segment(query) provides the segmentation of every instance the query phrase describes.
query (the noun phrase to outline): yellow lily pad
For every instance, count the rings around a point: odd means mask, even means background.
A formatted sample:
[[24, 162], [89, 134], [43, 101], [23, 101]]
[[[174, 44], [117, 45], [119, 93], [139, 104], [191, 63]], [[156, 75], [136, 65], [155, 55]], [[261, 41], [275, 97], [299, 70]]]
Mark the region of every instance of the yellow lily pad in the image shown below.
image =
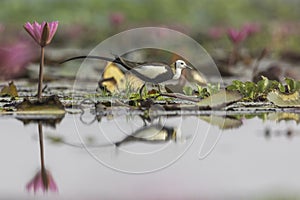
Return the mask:
[[299, 123], [300, 121], [300, 114], [292, 113], [271, 113], [268, 115], [268, 119], [270, 120], [279, 121], [277, 122], [282, 121], [296, 121], [294, 122]]
[[297, 91], [291, 94], [285, 94], [278, 91], [272, 91], [267, 95], [267, 99], [271, 102], [275, 104], [276, 106], [281, 107], [300, 107], [300, 101], [299, 92]]

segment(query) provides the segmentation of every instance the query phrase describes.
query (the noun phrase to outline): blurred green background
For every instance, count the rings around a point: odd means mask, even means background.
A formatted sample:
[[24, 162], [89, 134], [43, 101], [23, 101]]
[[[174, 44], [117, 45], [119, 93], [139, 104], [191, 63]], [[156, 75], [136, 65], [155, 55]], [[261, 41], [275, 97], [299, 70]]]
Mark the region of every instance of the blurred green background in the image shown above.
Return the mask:
[[184, 0], [186, 1], [178, 0], [88, 0], [84, 1], [80, 0], [2, 0], [0, 18], [2, 22], [17, 24], [22, 24], [26, 21], [40, 20], [52, 20], [57, 19], [63, 24], [68, 24], [77, 23], [95, 26], [100, 29], [108, 29], [110, 25], [107, 20], [110, 14], [114, 12], [122, 12], [126, 17], [127, 26], [171, 24], [183, 24], [192, 28], [199, 29], [216, 24], [223, 24], [238, 25], [246, 21], [252, 21], [267, 22], [277, 20], [298, 20], [300, 16], [299, 7], [300, 9], [300, 0]]
[[[269, 35], [273, 31], [274, 27], [285, 29], [288, 23], [294, 23], [299, 21], [300, 17], [300, 0], [184, 0], [88, 0], [84, 1], [80, 0], [2, 0], [1, 3], [0, 22], [5, 29], [0, 35], [7, 35], [11, 37], [23, 31], [21, 26], [28, 21], [49, 21], [58, 20], [60, 23], [58, 33], [59, 38], [54, 41], [55, 45], [61, 46], [65, 46], [65, 44], [77, 46], [88, 46], [121, 31], [136, 27], [151, 26], [160, 26], [169, 27], [178, 30], [187, 34], [204, 44], [212, 39], [206, 34], [211, 27], [234, 27], [238, 28], [245, 23], [259, 23], [262, 27], [262, 33], [267, 30]], [[294, 41], [290, 42], [291, 48], [298, 48]], [[262, 34], [262, 40], [270, 40], [270, 37]], [[261, 46], [265, 45], [268, 41], [260, 41], [258, 45]], [[299, 29], [299, 23], [298, 23], [296, 28]]]

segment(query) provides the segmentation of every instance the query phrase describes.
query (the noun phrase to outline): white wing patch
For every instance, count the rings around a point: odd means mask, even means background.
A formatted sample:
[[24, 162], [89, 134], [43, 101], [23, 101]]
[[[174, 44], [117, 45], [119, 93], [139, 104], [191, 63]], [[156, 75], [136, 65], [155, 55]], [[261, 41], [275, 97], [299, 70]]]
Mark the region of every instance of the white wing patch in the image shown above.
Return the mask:
[[155, 78], [161, 74], [168, 72], [165, 66], [149, 65], [142, 65], [144, 66], [139, 66], [135, 68], [134, 69], [134, 70], [143, 75], [147, 77], [152, 79]]
[[166, 140], [167, 136], [168, 136], [167, 131], [159, 127], [158, 127], [152, 126], [154, 127], [149, 127], [144, 130], [142, 130], [135, 134], [134, 137], [143, 139], [152, 140]]

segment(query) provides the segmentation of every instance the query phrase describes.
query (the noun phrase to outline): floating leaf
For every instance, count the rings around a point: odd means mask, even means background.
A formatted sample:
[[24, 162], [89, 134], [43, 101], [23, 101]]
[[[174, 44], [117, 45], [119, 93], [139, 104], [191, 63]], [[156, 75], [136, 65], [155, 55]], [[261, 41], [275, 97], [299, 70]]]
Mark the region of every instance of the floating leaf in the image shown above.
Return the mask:
[[292, 113], [286, 113], [282, 112], [284, 113], [271, 113], [268, 115], [268, 119], [270, 120], [279, 121], [296, 121], [298, 124], [300, 121], [300, 114]]
[[36, 100], [30, 100], [26, 98], [24, 99], [25, 100], [17, 105], [16, 104], [17, 112], [17, 113], [28, 114], [38, 115], [39, 114], [55, 114], [53, 115], [60, 114], [64, 114], [65, 112], [64, 107], [60, 101], [59, 100], [57, 96], [51, 96], [49, 97], [44, 98], [40, 101]]
[[51, 143], [56, 144], [60, 144], [64, 142], [64, 138], [61, 136], [47, 135], [47, 137], [46, 137]]
[[48, 115], [42, 114], [35, 114], [37, 115], [32, 114], [28, 115], [27, 113], [18, 113], [17, 117], [15, 118], [23, 122], [24, 125], [35, 124], [41, 123], [44, 126], [48, 126], [54, 128], [55, 128], [57, 124], [61, 123], [65, 115], [66, 114], [51, 114], [53, 115], [46, 114]]
[[217, 93], [213, 94], [210, 96], [198, 102], [197, 105], [203, 107], [208, 107], [212, 108], [215, 107], [219, 107], [226, 106], [227, 104], [235, 102], [242, 99], [242, 95], [239, 92], [235, 91], [221, 90]]
[[199, 118], [211, 124], [220, 128], [221, 129], [231, 129], [240, 127], [242, 124], [242, 120], [237, 119], [232, 117], [222, 116], [218, 116], [213, 115], [209, 116], [200, 116]]
[[278, 91], [274, 91], [272, 92], [271, 92], [267, 95], [267, 99], [271, 102], [275, 104], [276, 106], [281, 107], [300, 107], [300, 101], [299, 92], [297, 91], [291, 94], [285, 94]]
[[10, 82], [8, 86], [4, 86], [0, 92], [0, 96], [5, 96], [14, 97], [18, 97], [18, 94], [17, 89], [13, 82]]

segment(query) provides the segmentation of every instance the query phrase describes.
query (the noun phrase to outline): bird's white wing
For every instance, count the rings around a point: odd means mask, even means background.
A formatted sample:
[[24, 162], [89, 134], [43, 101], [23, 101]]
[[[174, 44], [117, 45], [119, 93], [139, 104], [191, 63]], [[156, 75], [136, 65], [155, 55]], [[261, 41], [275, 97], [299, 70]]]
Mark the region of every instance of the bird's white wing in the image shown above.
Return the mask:
[[139, 66], [133, 69], [135, 70], [135, 71], [142, 75], [151, 79], [153, 79], [160, 75], [168, 72], [168, 71], [165, 66], [149, 65], [141, 65], [143, 66]]
[[150, 126], [151, 127], [147, 127], [144, 129], [137, 131], [133, 136], [137, 138], [149, 140], [166, 140], [166, 139], [168, 135], [167, 131], [162, 127]]

